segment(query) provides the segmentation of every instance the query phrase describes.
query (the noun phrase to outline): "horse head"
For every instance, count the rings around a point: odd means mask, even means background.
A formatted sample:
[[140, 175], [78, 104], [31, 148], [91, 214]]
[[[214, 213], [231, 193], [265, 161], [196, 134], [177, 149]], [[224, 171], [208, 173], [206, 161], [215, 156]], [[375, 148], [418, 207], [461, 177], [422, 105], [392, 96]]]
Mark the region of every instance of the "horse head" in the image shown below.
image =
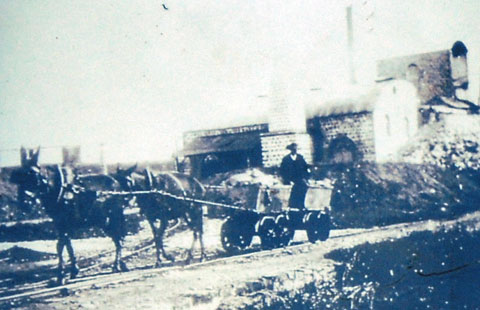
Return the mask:
[[22, 146], [20, 150], [21, 160], [21, 167], [38, 166], [38, 162], [40, 147], [38, 147], [35, 149], [26, 149]]
[[21, 166], [18, 168], [13, 170], [10, 177], [10, 181], [17, 186], [17, 200], [20, 207], [25, 210], [40, 202], [43, 198], [49, 198], [58, 199], [65, 183], [65, 178], [64, 174], [59, 166], [52, 167], [48, 167], [46, 174], [42, 174], [42, 170], [38, 164], [38, 160], [40, 147], [34, 150], [27, 150], [22, 147], [21, 150]]
[[28, 169], [21, 168], [13, 170], [9, 180], [13, 183], [17, 185], [17, 201], [22, 209], [26, 209], [37, 203], [37, 195], [42, 181], [40, 177], [40, 168], [33, 166]]
[[161, 173], [155, 176], [154, 180], [155, 188], [179, 195], [184, 195], [192, 197], [200, 197], [204, 195], [205, 191], [204, 187], [199, 181], [192, 177], [188, 175], [182, 173], [174, 172], [164, 172], [166, 173]]
[[55, 178], [50, 179], [42, 174], [42, 170], [38, 164], [39, 148], [35, 150], [27, 150], [22, 147], [21, 150], [21, 166], [18, 168], [12, 171], [10, 178], [12, 183], [17, 185], [17, 200], [21, 208], [26, 210], [28, 208], [38, 203], [39, 203], [40, 197], [48, 192], [52, 192], [49, 189], [54, 186], [53, 182], [58, 190], [64, 182], [62, 173], [58, 167], [54, 172]]
[[127, 191], [133, 190], [136, 184], [135, 179], [133, 176], [133, 174], [137, 168], [137, 164], [136, 164], [131, 167], [126, 169], [123, 169], [118, 166], [116, 171], [112, 176], [120, 185], [122, 189], [122, 190]]

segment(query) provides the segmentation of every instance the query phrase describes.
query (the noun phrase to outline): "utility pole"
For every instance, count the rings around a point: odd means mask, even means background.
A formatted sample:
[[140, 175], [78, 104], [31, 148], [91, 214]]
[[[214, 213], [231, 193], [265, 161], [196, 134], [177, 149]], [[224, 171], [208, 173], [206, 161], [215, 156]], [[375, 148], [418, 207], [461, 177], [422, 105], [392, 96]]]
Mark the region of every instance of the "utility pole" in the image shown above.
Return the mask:
[[353, 32], [352, 11], [352, 7], [351, 5], [346, 8], [347, 30], [348, 53], [349, 73], [350, 83], [352, 84], [356, 84], [356, 83], [354, 63], [353, 36]]
[[108, 170], [105, 163], [104, 153], [104, 149], [105, 145], [106, 144], [102, 143], [100, 145], [100, 164], [102, 168], [104, 174], [107, 174], [108, 172]]

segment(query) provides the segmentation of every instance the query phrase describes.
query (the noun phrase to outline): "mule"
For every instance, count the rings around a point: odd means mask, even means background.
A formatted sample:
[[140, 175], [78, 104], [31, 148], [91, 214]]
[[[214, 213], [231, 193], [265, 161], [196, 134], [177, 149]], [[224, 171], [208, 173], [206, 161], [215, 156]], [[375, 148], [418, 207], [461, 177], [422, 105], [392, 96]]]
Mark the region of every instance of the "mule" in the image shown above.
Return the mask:
[[81, 228], [99, 227], [113, 240], [116, 250], [113, 272], [129, 270], [121, 258], [122, 242], [126, 234], [123, 206], [124, 202], [123, 197], [115, 196], [97, 197], [97, 190], [113, 191], [122, 189], [120, 185], [113, 177], [106, 175], [99, 175], [85, 176], [75, 184], [66, 183], [67, 175], [66, 170], [58, 165], [41, 168], [38, 164], [39, 149], [27, 152], [22, 146], [21, 151], [21, 167], [13, 171], [10, 178], [11, 182], [17, 185], [17, 199], [20, 207], [27, 208], [37, 203], [43, 207], [47, 215], [51, 217], [58, 234], [57, 244], [58, 264], [58, 284], [64, 284], [63, 251], [65, 246], [71, 261], [70, 272], [70, 278], [75, 278], [79, 272], [75, 255], [71, 240], [73, 233]]
[[[146, 218], [152, 230], [154, 240], [156, 249], [156, 267], [161, 266], [162, 258], [174, 262], [174, 257], [166, 253], [163, 242], [166, 229], [170, 220], [174, 220], [183, 219], [188, 226], [193, 232], [193, 239], [192, 244], [186, 255], [186, 263], [190, 262], [193, 258], [193, 251], [198, 240], [200, 244], [200, 260], [206, 259], [203, 240], [203, 214], [202, 207], [195, 203], [181, 200], [155, 193], [148, 193], [136, 195], [136, 202], [142, 213]], [[179, 197], [202, 198], [205, 193], [205, 189], [201, 183], [193, 177], [185, 174], [174, 172], [166, 172], [154, 174], [148, 169], [145, 169], [143, 173], [134, 172], [136, 166], [123, 170], [119, 168], [114, 176], [122, 186], [123, 190], [132, 191], [151, 191], [155, 190], [167, 192]]]

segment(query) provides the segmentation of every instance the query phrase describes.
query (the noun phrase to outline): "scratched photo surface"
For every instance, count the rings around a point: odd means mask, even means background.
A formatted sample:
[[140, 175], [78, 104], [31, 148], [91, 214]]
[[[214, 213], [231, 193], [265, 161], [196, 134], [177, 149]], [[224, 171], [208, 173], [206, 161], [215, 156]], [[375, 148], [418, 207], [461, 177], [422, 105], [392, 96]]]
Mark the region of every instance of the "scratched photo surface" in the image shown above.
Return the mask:
[[0, 0], [0, 309], [220, 309], [480, 309], [480, 249], [480, 35], [480, 1], [349, 0], [255, 1], [172, 0], [144, 1]]

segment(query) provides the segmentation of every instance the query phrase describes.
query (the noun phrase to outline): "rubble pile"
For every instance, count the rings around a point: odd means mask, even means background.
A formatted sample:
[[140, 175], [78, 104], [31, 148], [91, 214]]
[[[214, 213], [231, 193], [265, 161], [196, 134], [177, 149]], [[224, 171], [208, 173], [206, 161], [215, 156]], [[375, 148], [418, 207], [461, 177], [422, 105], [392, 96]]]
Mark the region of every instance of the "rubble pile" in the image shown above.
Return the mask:
[[469, 131], [463, 131], [459, 132], [446, 126], [442, 122], [434, 126], [426, 127], [414, 141], [402, 151], [402, 159], [407, 162], [416, 163], [421, 163], [429, 165], [434, 165], [446, 169], [453, 169], [461, 171], [466, 170], [480, 170], [480, 133], [473, 128]]

